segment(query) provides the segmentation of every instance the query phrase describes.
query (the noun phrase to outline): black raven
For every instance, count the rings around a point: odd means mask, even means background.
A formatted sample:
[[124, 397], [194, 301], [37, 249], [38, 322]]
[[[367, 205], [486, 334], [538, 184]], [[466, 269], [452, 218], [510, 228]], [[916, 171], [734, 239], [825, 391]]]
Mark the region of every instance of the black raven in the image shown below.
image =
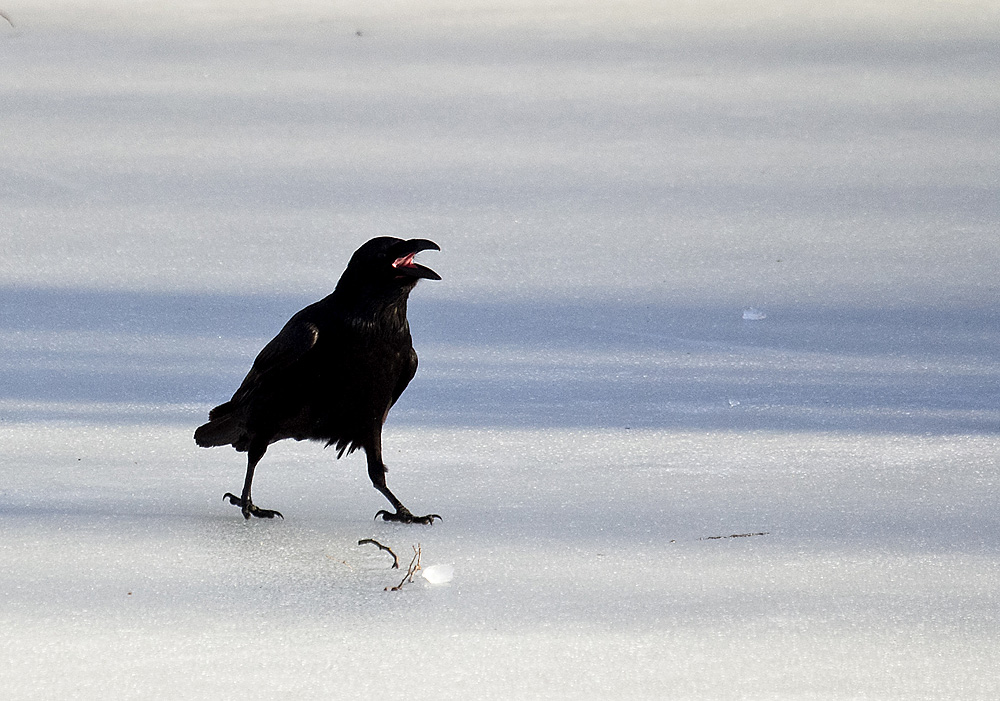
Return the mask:
[[255, 468], [270, 444], [283, 439], [318, 440], [337, 446], [338, 458], [361, 447], [366, 453], [369, 476], [375, 488], [389, 500], [396, 512], [378, 511], [385, 521], [429, 524], [440, 515], [414, 516], [387, 487], [381, 445], [381, 429], [389, 411], [416, 373], [417, 361], [406, 316], [408, 296], [420, 278], [441, 280], [436, 272], [413, 261], [416, 254], [427, 249], [441, 250], [436, 243], [423, 239], [403, 240], [391, 237], [377, 237], [362, 245], [354, 254], [332, 294], [296, 313], [258, 355], [245, 379], [229, 401], [210, 410], [209, 422], [197, 428], [193, 438], [202, 447], [229, 445], [249, 455], [242, 496], [227, 493], [223, 498], [240, 507], [244, 517], [273, 518], [281, 513], [257, 507], [251, 500], [251, 486]]

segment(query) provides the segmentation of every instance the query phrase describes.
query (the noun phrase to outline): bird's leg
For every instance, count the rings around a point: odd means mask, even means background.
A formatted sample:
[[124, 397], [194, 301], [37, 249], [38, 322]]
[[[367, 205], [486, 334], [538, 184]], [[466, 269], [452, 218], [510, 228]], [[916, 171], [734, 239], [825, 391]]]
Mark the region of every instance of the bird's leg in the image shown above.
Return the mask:
[[374, 515], [377, 520], [380, 516], [385, 521], [421, 524], [432, 524], [435, 519], [442, 519], [439, 514], [430, 514], [423, 516], [414, 516], [387, 487], [385, 478], [386, 468], [381, 457], [380, 439], [376, 439], [374, 446], [365, 448], [368, 465], [368, 473], [374, 487], [387, 498], [395, 510], [394, 514], [386, 510], [381, 510]]
[[248, 449], [248, 464], [242, 496], [238, 497], [231, 493], [226, 493], [223, 498], [233, 505], [240, 506], [244, 518], [248, 520], [253, 516], [260, 518], [272, 518], [276, 516], [283, 519], [283, 515], [279, 512], [274, 510], [262, 509], [253, 504], [251, 498], [251, 488], [255, 467], [266, 451], [266, 445], [252, 445]]

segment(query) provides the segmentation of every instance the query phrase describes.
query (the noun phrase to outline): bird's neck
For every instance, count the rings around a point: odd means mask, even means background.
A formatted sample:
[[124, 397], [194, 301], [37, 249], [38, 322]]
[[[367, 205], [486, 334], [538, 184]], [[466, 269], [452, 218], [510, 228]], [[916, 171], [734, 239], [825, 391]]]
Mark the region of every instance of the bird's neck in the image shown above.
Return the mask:
[[394, 335], [405, 335], [408, 331], [407, 311], [408, 289], [399, 289], [380, 294], [371, 291], [363, 291], [355, 295], [337, 294], [337, 303], [352, 326], [359, 329], [378, 329], [381, 334]]

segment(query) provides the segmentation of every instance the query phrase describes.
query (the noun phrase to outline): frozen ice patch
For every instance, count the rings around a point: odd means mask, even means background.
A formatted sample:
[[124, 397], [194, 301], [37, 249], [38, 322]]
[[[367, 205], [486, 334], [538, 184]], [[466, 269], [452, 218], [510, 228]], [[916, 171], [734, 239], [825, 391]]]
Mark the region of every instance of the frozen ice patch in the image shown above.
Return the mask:
[[766, 319], [766, 314], [760, 310], [752, 307], [744, 310], [742, 314], [742, 320], [754, 321]]
[[421, 569], [422, 576], [431, 584], [441, 584], [449, 582], [453, 579], [454, 573], [454, 566], [447, 564], [441, 565], [434, 565], [427, 567]]

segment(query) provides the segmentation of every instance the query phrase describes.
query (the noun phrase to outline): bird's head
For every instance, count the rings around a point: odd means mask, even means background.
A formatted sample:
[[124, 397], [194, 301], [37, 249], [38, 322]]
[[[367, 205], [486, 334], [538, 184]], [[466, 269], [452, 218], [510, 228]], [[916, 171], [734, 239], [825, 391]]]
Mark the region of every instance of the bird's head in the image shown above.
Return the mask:
[[420, 252], [426, 250], [441, 250], [437, 244], [427, 239], [415, 239], [405, 240], [393, 237], [378, 237], [370, 240], [361, 246], [353, 255], [338, 286], [340, 288], [346, 285], [357, 289], [380, 290], [390, 293], [397, 290], [406, 293], [413, 288], [419, 279], [441, 280], [441, 276], [429, 268], [416, 262], [414, 258]]

